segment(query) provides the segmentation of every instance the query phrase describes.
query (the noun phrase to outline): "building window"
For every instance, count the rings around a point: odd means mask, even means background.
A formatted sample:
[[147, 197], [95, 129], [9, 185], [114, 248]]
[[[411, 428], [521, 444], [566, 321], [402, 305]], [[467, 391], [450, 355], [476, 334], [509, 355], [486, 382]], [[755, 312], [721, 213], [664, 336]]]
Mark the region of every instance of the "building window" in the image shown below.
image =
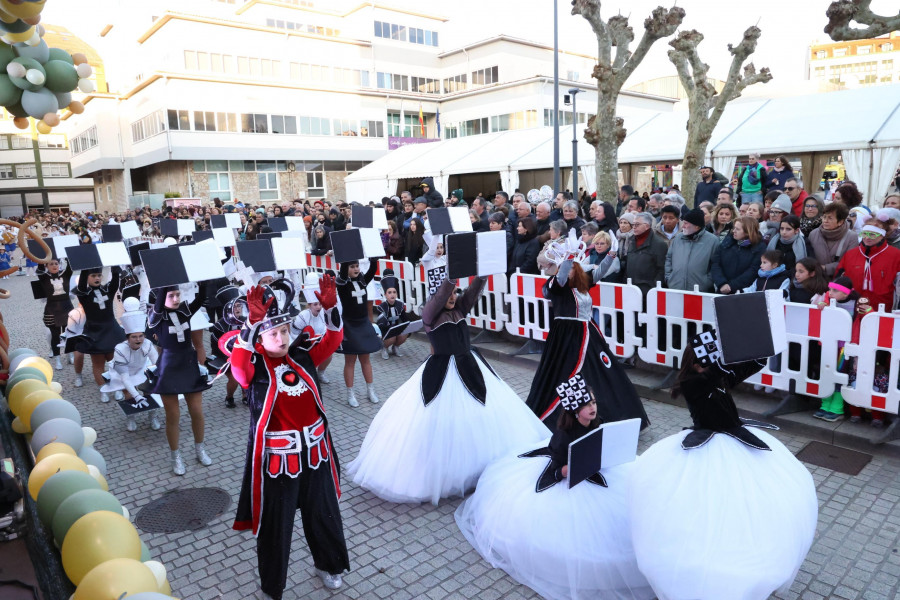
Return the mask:
[[12, 165], [0, 165], [0, 179], [13, 179], [13, 170]]
[[56, 134], [38, 135], [39, 148], [56, 149], [64, 149], [66, 146], [66, 139], [64, 135]]
[[383, 22], [379, 21], [374, 21], [374, 34], [376, 38], [388, 39], [436, 47], [438, 46], [438, 32]]
[[883, 52], [888, 52], [893, 51], [893, 45], [891, 42], [888, 42], [881, 44], [880, 49]]
[[313, 197], [325, 197], [324, 172], [316, 171], [306, 173], [307, 179], [308, 196]]
[[16, 170], [16, 178], [37, 178], [36, 164], [21, 164], [15, 166]]
[[20, 135], [12, 135], [12, 149], [32, 149], [32, 140], [30, 136]]
[[856, 54], [861, 55], [866, 54], [870, 54], [872, 50], [872, 45], [860, 45], [862, 46], [858, 46], [856, 50]]
[[112, 185], [108, 185], [106, 186], [107, 196], [107, 200], [112, 203]]
[[74, 137], [71, 142], [71, 151], [73, 156], [90, 149], [98, 145], [97, 126], [93, 126]]
[[164, 118], [162, 110], [158, 110], [142, 118], [131, 125], [133, 143], [135, 143], [165, 131], [166, 129], [166, 122]]
[[816, 52], [816, 58], [818, 59], [822, 59], [826, 58], [827, 54], [828, 53], [824, 50], [820, 50]]
[[230, 177], [228, 172], [219, 172], [215, 173], [207, 173], [207, 177], [209, 189], [209, 198], [217, 197], [224, 201], [230, 201], [231, 197]]
[[285, 115], [271, 115], [272, 133], [277, 134], [297, 134], [297, 120], [295, 116]]
[[388, 136], [393, 137], [400, 137], [401, 130], [400, 125], [400, 113], [388, 113], [387, 120]]
[[184, 57], [185, 69], [191, 71], [195, 71], [198, 69], [197, 52], [189, 50], [184, 50]]
[[300, 116], [299, 118], [300, 124], [300, 131], [301, 135], [331, 135], [331, 120], [326, 118]]
[[[422, 132], [422, 126], [420, 126], [418, 114], [404, 114], [404, 123], [402, 137], [423, 138], [425, 137]], [[427, 118], [423, 117], [423, 122], [427, 131]]]
[[444, 127], [444, 139], [453, 139], [458, 137], [458, 130], [457, 125], [453, 124], [454, 125], [448, 125]]
[[847, 55], [847, 52], [848, 48], [844, 47], [842, 48], [835, 48], [833, 51], [833, 57], [843, 57]]
[[362, 120], [360, 123], [359, 135], [363, 137], [384, 137], [384, 124], [382, 121], [366, 120]]
[[43, 177], [52, 178], [62, 178], [69, 177], [69, 168], [67, 163], [43, 163], [41, 167]]
[[277, 200], [279, 197], [279, 193], [276, 172], [264, 172], [258, 173], [259, 189], [259, 196], [261, 200]]
[[268, 133], [268, 119], [266, 114], [248, 114], [246, 113], [241, 115], [241, 131], [244, 133]]
[[498, 66], [486, 68], [472, 72], [472, 85], [489, 85], [498, 82]]
[[190, 111], [184, 110], [176, 110], [170, 109], [167, 111], [168, 121], [168, 126], [170, 130], [178, 131], [179, 130], [190, 131]]
[[448, 93], [460, 91], [467, 89], [467, 74], [461, 74], [443, 80], [443, 89], [444, 93]]
[[342, 119], [333, 119], [333, 134], [339, 136], [359, 136], [358, 130], [359, 126], [357, 121]]

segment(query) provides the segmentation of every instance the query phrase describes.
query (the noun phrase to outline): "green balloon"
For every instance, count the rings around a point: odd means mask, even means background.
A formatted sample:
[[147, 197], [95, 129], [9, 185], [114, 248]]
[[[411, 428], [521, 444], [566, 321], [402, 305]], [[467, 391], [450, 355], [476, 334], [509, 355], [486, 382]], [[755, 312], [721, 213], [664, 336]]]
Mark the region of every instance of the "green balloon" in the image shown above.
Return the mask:
[[14, 50], [11, 46], [4, 43], [0, 42], [0, 67], [5, 73], [6, 65], [17, 57], [17, 55]]
[[10, 361], [21, 355], [30, 356], [38, 356], [37, 352], [29, 348], [17, 348], [10, 352], [8, 356]]
[[46, 379], [42, 373], [37, 374], [28, 372], [27, 373], [15, 374], [8, 380], [5, 393], [8, 398], [12, 391], [17, 384], [23, 381], [30, 380], [34, 380], [46, 383]]
[[[23, 109], [20, 102], [18, 103], [5, 106], [6, 110], [14, 117], [22, 118], [26, 118], [30, 115]], [[11, 79], [14, 83], [17, 81]]]
[[[10, 62], [20, 64], [27, 70], [37, 70], [43, 73], [45, 73], [42, 65], [37, 60], [26, 57], [19, 57]], [[30, 83], [24, 76], [20, 78], [11, 78], [12, 83], [17, 87], [23, 90], [31, 91], [35, 91], [44, 87]]]
[[74, 66], [67, 62], [59, 60], [51, 60], [43, 65], [46, 72], [46, 78], [45, 87], [55, 93], [60, 93], [69, 92], [75, 89], [78, 84], [79, 78]]
[[52, 529], [55, 541], [62, 547], [65, 536], [72, 525], [83, 516], [96, 511], [107, 511], [123, 515], [120, 502], [110, 493], [102, 490], [87, 489], [73, 494], [60, 503], [52, 519]]
[[140, 541], [141, 553], [140, 562], [146, 562], [152, 560], [152, 556], [150, 553], [149, 549], [146, 545], [143, 540]]
[[5, 74], [0, 74], [0, 105], [15, 104], [21, 102], [22, 90], [13, 84], [9, 76]]
[[[36, 367], [30, 366], [20, 366], [13, 372], [10, 378], [11, 379], [17, 376], [23, 376], [27, 374], [36, 375], [40, 377], [42, 381], [47, 382], [46, 376], [43, 371], [42, 371]], [[24, 358], [30, 358], [29, 356]]]
[[[49, 50], [49, 60], [57, 60], [64, 61], [74, 66], [74, 61], [72, 57], [68, 52], [64, 50], [59, 48], [55, 48], [51, 47]], [[0, 51], [0, 60], [2, 60], [3, 55]]]
[[49, 478], [41, 488], [37, 505], [39, 520], [49, 527], [60, 504], [73, 494], [85, 490], [101, 490], [101, 484], [89, 474], [81, 471], [60, 471]]

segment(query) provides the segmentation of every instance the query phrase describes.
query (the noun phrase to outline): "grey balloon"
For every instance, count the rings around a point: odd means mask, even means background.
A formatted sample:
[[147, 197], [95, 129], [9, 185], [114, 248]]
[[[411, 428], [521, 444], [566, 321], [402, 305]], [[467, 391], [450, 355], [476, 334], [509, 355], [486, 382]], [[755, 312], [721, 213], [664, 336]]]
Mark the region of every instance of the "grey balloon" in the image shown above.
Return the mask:
[[47, 62], [50, 58], [50, 50], [48, 45], [43, 39], [41, 42], [34, 46], [29, 46], [26, 44], [16, 44], [16, 53], [21, 57], [33, 58], [42, 64]]
[[56, 418], [45, 422], [33, 432], [31, 447], [35, 455], [46, 445], [50, 443], [57, 442], [66, 444], [73, 448], [77, 454], [82, 449], [84, 442], [84, 434], [80, 425], [69, 419], [63, 418]]
[[42, 424], [52, 419], [59, 418], [64, 418], [69, 419], [81, 426], [82, 422], [81, 416], [77, 408], [71, 403], [63, 399], [55, 398], [43, 401], [36, 407], [32, 413], [30, 423], [32, 431], [36, 430]]
[[92, 447], [83, 447], [78, 453], [78, 455], [86, 464], [96, 466], [104, 477], [107, 475], [107, 468], [106, 461], [100, 453]]

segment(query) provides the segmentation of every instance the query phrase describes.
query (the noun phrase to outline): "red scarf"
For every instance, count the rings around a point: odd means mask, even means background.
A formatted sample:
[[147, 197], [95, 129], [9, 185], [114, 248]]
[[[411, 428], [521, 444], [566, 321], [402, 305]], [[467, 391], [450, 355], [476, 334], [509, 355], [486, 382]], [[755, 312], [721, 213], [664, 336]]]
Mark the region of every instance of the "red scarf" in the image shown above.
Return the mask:
[[635, 235], [636, 248], [640, 248], [648, 239], [650, 234], [651, 234], [651, 230], [648, 229], [647, 231], [641, 234]]

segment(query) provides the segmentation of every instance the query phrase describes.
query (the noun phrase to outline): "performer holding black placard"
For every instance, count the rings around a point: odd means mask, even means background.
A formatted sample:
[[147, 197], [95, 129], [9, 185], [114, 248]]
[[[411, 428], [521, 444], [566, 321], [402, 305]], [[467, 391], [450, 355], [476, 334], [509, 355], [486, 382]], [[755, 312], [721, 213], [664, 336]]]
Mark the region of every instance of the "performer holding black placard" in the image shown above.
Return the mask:
[[316, 295], [324, 310], [327, 330], [323, 336], [312, 336], [305, 330], [291, 342], [290, 325], [292, 319], [287, 306], [279, 306], [273, 295], [257, 285], [248, 292], [249, 316], [237, 339], [230, 361], [233, 374], [248, 395], [252, 420], [245, 472], [234, 526], [236, 530], [251, 530], [257, 538], [258, 565], [263, 597], [280, 600], [285, 587], [296, 511], [300, 509], [304, 531], [317, 574], [329, 589], [341, 587], [341, 574], [350, 567], [338, 502], [340, 491], [338, 458], [334, 450], [316, 374], [318, 366], [334, 352], [342, 338], [341, 320], [333, 278], [325, 276]]
[[411, 319], [403, 302], [398, 300], [399, 286], [399, 280], [393, 276], [393, 271], [387, 269], [381, 281], [382, 292], [384, 297], [383, 302], [376, 307], [376, 322], [382, 334], [382, 358], [388, 360], [391, 354], [399, 357], [403, 356], [399, 348], [408, 338], [408, 333], [395, 333], [403, 323], [408, 323]]
[[634, 386], [616, 359], [592, 317], [592, 299], [589, 293], [596, 283], [582, 268], [579, 261], [584, 258], [584, 244], [568, 238], [551, 247], [559, 267], [556, 275], [549, 278], [543, 289], [545, 297], [551, 300], [554, 317], [538, 369], [535, 373], [527, 404], [544, 423], [553, 430], [561, 412], [560, 398], [556, 391], [557, 385], [580, 373], [594, 392], [601, 418], [606, 422], [640, 418], [644, 427], [649, 426], [649, 420]]
[[43, 322], [48, 331], [48, 336], [52, 354], [55, 358], [55, 366], [57, 370], [62, 369], [63, 365], [60, 355], [60, 346], [61, 334], [65, 329], [68, 322], [68, 314], [73, 308], [69, 293], [72, 270], [67, 260], [62, 271], [59, 258], [51, 258], [50, 262], [38, 273], [38, 281], [43, 297], [47, 299], [44, 311]]
[[[319, 290], [319, 274], [311, 272], [305, 275], [302, 291], [308, 307], [298, 313], [291, 325], [291, 334], [295, 337], [303, 335], [320, 336], [324, 335], [327, 329], [325, 312], [316, 294]], [[328, 355], [317, 367], [319, 382], [325, 384], [331, 383], [331, 379], [326, 375], [326, 369], [333, 357]]]
[[[741, 598], [745, 600], [766, 599], [778, 589], [786, 590], [792, 583], [811, 546], [816, 529], [818, 505], [814, 483], [809, 472], [780, 441], [762, 430], [773, 426], [740, 418], [729, 390], [764, 367], [766, 357], [723, 365], [719, 347], [727, 353], [727, 344], [717, 345], [715, 332], [705, 332], [695, 337], [684, 353], [673, 396], [684, 395], [694, 426], [653, 444], [636, 462], [631, 481], [632, 537], [638, 564], [661, 600]], [[742, 349], [758, 345], [759, 332], [770, 333], [745, 312], [745, 325], [734, 345]], [[780, 328], [784, 327], [783, 307]]]
[[374, 387], [370, 354], [380, 350], [381, 342], [369, 317], [367, 286], [374, 278], [378, 264], [377, 260], [372, 260], [366, 274], [360, 274], [360, 266], [358, 261], [344, 262], [340, 264], [340, 274], [336, 281], [344, 318], [344, 337], [340, 347], [337, 351], [345, 356], [345, 361], [343, 373], [348, 396], [348, 404], [352, 407], [359, 407], [353, 388], [355, 364], [359, 361], [366, 385], [368, 399], [375, 404], [379, 402]]
[[566, 480], [570, 477], [569, 451], [574, 442], [590, 434], [602, 435], [613, 431], [597, 431], [600, 422], [596, 401], [581, 376], [577, 375], [557, 387], [562, 406], [555, 433], [543, 447], [521, 454], [516, 452], [490, 464], [479, 478], [476, 492], [455, 511], [456, 522], [469, 543], [494, 567], [503, 569], [515, 579], [549, 599], [584, 600], [596, 598], [651, 599], [655, 594], [638, 568], [630, 538], [627, 484], [637, 444], [638, 422], [634, 421], [628, 432], [631, 438], [622, 442], [632, 448], [628, 463], [601, 469], [571, 488]]
[[[95, 382], [99, 387], [105, 384], [102, 374], [105, 370], [106, 361], [112, 360], [115, 346], [126, 338], [125, 333], [116, 320], [113, 308], [113, 303], [119, 287], [121, 269], [116, 266], [112, 268], [111, 280], [107, 284], [102, 283], [102, 268], [90, 268], [81, 270], [77, 287], [74, 292], [84, 310], [85, 318], [84, 327], [79, 337], [74, 342], [75, 356], [74, 367], [76, 375], [75, 387], [83, 386], [82, 372], [85, 353], [91, 356], [92, 370]], [[109, 402], [109, 396], [101, 391], [101, 402]]]
[[434, 352], [406, 383], [396, 390], [376, 416], [367, 433], [358, 456], [347, 468], [354, 482], [387, 500], [395, 502], [438, 502], [440, 498], [461, 495], [472, 489], [485, 466], [493, 460], [523, 445], [535, 444], [549, 436], [549, 432], [507, 384], [501, 380], [470, 342], [466, 316], [476, 303], [487, 281], [479, 276], [460, 297], [455, 281], [445, 280], [424, 306], [422, 319]]
[[154, 289], [155, 297], [148, 323], [162, 350], [158, 365], [157, 378], [149, 392], [161, 395], [166, 414], [166, 435], [170, 449], [173, 474], [185, 475], [185, 464], [179, 449], [179, 424], [180, 418], [179, 393], [184, 396], [190, 416], [197, 460], [205, 467], [213, 464], [204, 447], [204, 417], [202, 407], [202, 392], [209, 388], [206, 376], [200, 370], [195, 349], [191, 339], [190, 319], [200, 308], [204, 300], [203, 287], [190, 305], [182, 301], [178, 285]]

